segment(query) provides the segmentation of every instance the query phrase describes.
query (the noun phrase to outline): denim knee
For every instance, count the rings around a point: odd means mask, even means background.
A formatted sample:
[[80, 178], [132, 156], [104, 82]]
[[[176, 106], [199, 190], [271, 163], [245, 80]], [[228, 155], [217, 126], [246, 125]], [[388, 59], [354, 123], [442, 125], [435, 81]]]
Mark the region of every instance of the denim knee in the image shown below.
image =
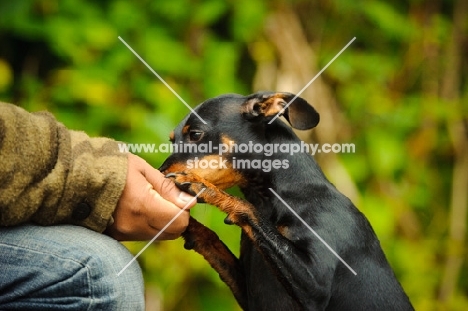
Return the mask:
[[73, 226], [63, 226], [43, 227], [31, 225], [12, 228], [0, 228], [0, 264], [4, 269], [5, 273], [0, 276], [0, 309], [17, 310], [35, 310], [39, 309], [56, 310], [144, 310], [144, 287], [141, 271], [136, 261], [120, 274], [116, 275], [133, 257], [123, 245], [111, 238], [84, 228]]

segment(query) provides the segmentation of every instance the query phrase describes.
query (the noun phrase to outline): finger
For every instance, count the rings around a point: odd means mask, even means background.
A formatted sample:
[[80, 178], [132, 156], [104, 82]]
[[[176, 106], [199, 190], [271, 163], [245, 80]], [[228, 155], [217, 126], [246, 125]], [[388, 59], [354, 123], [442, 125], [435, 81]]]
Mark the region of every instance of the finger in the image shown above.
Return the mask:
[[153, 187], [155, 192], [160, 195], [165, 199], [173, 203], [180, 208], [184, 208], [185, 207], [189, 208], [193, 207], [196, 203], [194, 197], [178, 189], [172, 180], [167, 178], [159, 171], [155, 169], [148, 164], [145, 170], [145, 176], [150, 183]]
[[188, 226], [189, 216], [188, 206], [182, 209], [168, 201], [166, 201], [163, 197], [159, 196], [155, 197], [152, 197], [145, 205], [147, 209], [147, 221], [149, 226], [156, 229], [160, 230], [164, 229], [165, 232], [176, 234], [180, 235], [186, 228]]
[[[146, 179], [146, 187], [141, 201], [145, 211], [144, 211], [146, 226], [158, 232], [162, 231], [160, 236], [158, 236], [158, 240], [162, 239], [177, 238], [187, 227], [190, 215], [188, 210], [190, 206], [186, 202], [182, 208], [167, 200], [158, 192], [153, 187]], [[162, 178], [166, 179], [160, 172], [156, 170]], [[145, 177], [145, 179], [149, 175], [148, 173]], [[149, 169], [153, 169], [150, 166], [147, 170]]]
[[[107, 234], [120, 241], [135, 241], [150, 240], [157, 236], [157, 240], [161, 240], [174, 239], [178, 237], [185, 231], [188, 224], [189, 215], [189, 211], [182, 211], [177, 206], [172, 206], [172, 211], [169, 213], [144, 213], [132, 218], [131, 225], [130, 227], [128, 223], [123, 223], [117, 219], [114, 224], [107, 228], [106, 233]], [[134, 229], [138, 227], [138, 231]]]

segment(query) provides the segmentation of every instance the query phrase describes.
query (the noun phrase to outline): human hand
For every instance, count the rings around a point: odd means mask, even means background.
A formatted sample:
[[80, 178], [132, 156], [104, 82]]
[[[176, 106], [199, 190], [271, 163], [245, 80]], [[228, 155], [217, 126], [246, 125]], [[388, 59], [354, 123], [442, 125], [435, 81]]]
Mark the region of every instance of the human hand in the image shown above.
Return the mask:
[[171, 180], [167, 178], [160, 172], [152, 167], [145, 161], [141, 158], [132, 154], [128, 154], [128, 168], [126, 184], [120, 199], [113, 215], [114, 219], [114, 223], [108, 227], [106, 233], [118, 240], [150, 240], [164, 228], [185, 206], [186, 208], [158, 238], [158, 240], [163, 240], [174, 239], [180, 236], [185, 230], [188, 224], [190, 215], [188, 209], [192, 207], [196, 204], [196, 200], [188, 194], [179, 190]]

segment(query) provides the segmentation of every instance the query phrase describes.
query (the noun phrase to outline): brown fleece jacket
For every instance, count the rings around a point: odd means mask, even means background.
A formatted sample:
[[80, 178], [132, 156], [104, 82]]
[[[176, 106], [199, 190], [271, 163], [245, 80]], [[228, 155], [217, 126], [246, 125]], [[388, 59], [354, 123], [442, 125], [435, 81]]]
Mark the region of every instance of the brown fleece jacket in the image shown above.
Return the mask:
[[0, 102], [0, 226], [12, 226], [27, 222], [32, 222], [42, 225], [63, 224], [63, 223], [79, 225], [101, 232], [112, 222], [112, 215], [125, 185], [127, 169], [127, 154], [119, 152], [117, 142], [104, 138], [91, 138], [82, 132], [68, 130], [48, 112], [30, 113], [16, 106]]

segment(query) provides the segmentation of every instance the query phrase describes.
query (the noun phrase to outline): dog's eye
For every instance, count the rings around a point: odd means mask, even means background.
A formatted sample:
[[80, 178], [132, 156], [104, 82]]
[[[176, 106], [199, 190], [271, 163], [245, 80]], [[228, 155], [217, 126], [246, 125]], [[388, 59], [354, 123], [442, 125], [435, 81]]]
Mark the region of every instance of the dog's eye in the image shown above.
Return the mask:
[[203, 132], [199, 131], [190, 131], [189, 136], [190, 141], [195, 142], [199, 141], [202, 137], [203, 136]]

